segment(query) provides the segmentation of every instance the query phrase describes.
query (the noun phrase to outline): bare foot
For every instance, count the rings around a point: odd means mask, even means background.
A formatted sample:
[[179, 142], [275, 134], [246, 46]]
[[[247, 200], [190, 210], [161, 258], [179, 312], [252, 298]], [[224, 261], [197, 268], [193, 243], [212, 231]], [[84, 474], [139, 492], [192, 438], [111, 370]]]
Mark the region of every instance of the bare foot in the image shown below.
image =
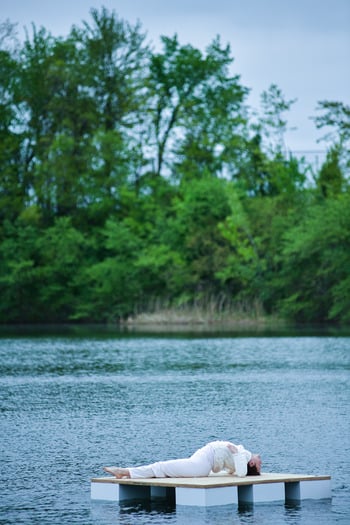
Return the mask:
[[113, 467], [103, 467], [103, 470], [108, 473], [111, 474], [117, 478], [117, 479], [130, 478], [130, 474], [129, 470], [125, 468]]

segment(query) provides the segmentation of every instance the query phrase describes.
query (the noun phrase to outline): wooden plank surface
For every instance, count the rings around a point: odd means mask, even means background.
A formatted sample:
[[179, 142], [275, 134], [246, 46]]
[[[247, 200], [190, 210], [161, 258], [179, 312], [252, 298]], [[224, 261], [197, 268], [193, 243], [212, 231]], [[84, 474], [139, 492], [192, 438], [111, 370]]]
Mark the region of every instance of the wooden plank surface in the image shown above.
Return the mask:
[[258, 484], [307, 481], [324, 480], [328, 480], [332, 477], [328, 475], [322, 475], [318, 476], [314, 475], [292, 474], [286, 473], [263, 473], [259, 476], [249, 476], [241, 478], [225, 474], [219, 475], [211, 475], [207, 477], [177, 478], [157, 478], [117, 479], [111, 476], [105, 477], [92, 478], [90, 482], [97, 483], [114, 483], [124, 485], [132, 485], [170, 487], [210, 488], [232, 486], [253, 485]]

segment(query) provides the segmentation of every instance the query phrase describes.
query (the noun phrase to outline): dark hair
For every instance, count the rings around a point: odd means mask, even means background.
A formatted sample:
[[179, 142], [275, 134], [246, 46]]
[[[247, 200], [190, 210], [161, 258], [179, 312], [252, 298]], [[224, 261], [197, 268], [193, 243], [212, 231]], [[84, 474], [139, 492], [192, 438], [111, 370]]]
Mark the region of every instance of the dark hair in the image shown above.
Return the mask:
[[248, 462], [247, 467], [247, 476], [261, 475], [260, 474], [260, 472], [258, 472], [256, 465], [250, 466]]

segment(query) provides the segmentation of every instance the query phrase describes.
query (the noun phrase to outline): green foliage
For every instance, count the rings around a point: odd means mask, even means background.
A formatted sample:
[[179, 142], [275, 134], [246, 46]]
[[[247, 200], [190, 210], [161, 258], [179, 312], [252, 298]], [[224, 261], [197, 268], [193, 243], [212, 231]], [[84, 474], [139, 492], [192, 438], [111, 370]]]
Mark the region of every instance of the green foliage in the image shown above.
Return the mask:
[[192, 299], [204, 297], [213, 292], [218, 290], [218, 283], [215, 277], [216, 273], [222, 265], [228, 253], [228, 245], [220, 232], [219, 225], [227, 216], [230, 210], [225, 181], [210, 177], [205, 177], [199, 180], [193, 180], [183, 185], [180, 189], [180, 195], [174, 202], [175, 218], [172, 223], [173, 237], [176, 241], [175, 247], [181, 247], [185, 265], [184, 279], [187, 291], [186, 295]]
[[23, 320], [30, 321], [35, 320], [36, 300], [39, 284], [35, 271], [36, 257], [36, 253], [35, 246], [38, 233], [37, 229], [32, 226], [13, 225], [6, 221], [3, 225], [2, 237], [3, 237], [0, 247], [0, 291], [2, 299], [0, 303], [0, 318], [1, 322], [10, 322], [15, 321], [19, 322]]
[[127, 224], [109, 220], [101, 232], [102, 238], [102, 245], [100, 249], [104, 251], [104, 258], [88, 266], [79, 275], [82, 300], [78, 306], [72, 318], [77, 319], [102, 321], [117, 320], [131, 312], [138, 300], [142, 291], [138, 288], [139, 274], [134, 262], [139, 246], [139, 240]]
[[77, 304], [78, 282], [78, 276], [86, 263], [84, 257], [87, 250], [88, 243], [82, 234], [72, 226], [69, 218], [59, 218], [52, 227], [46, 229], [36, 243], [39, 256], [36, 272], [40, 285], [38, 292], [38, 302], [45, 313], [45, 317], [54, 320], [63, 320], [69, 318], [74, 311]]
[[345, 179], [341, 170], [340, 165], [339, 152], [339, 148], [333, 147], [328, 151], [326, 160], [322, 166], [317, 179], [317, 185], [320, 189], [321, 193], [324, 197], [333, 197], [341, 193], [342, 190], [345, 185]]
[[[345, 182], [349, 183], [350, 155], [350, 107], [338, 101], [319, 101], [317, 110], [324, 112], [313, 119], [318, 129], [325, 130], [325, 134], [321, 140], [326, 141], [330, 146], [329, 151], [331, 159], [328, 155], [326, 163], [336, 163], [341, 171]], [[335, 154], [337, 158], [335, 159]]]
[[232, 61], [229, 47], [222, 48], [219, 39], [214, 40], [207, 48], [205, 55], [190, 45], [180, 46], [176, 35], [172, 38], [162, 37], [163, 52], [152, 56], [150, 64], [149, 91], [151, 98], [151, 119], [149, 131], [156, 148], [156, 156], [155, 174], [161, 175], [166, 164], [167, 157], [177, 164], [177, 176], [198, 171], [204, 168], [209, 169], [214, 173], [218, 172], [224, 160], [217, 161], [217, 148], [225, 149], [242, 120], [240, 115], [241, 105], [247, 90], [240, 86], [237, 77], [229, 78], [228, 67]]
[[286, 101], [283, 94], [278, 85], [271, 84], [268, 90], [263, 92], [261, 96], [261, 101], [262, 115], [257, 126], [256, 126], [260, 134], [263, 132], [266, 138], [267, 148], [272, 154], [279, 155], [283, 153], [286, 149], [284, 140], [284, 136], [287, 130], [287, 121], [284, 115], [296, 101], [296, 99]]
[[262, 94], [262, 115], [253, 122], [245, 102], [248, 90], [233, 73], [231, 49], [215, 38], [203, 52], [189, 44], [183, 46], [176, 35], [162, 38], [160, 51], [151, 51], [139, 24], [133, 26], [105, 8], [91, 10], [90, 20], [73, 29], [66, 38], [55, 38], [43, 28], [33, 27], [23, 44], [16, 43], [11, 22], [0, 25], [0, 322], [113, 322], [160, 305], [230, 308], [237, 303], [248, 307], [260, 303], [266, 311], [301, 321], [350, 322], [349, 240], [349, 108], [340, 102], [324, 101], [319, 104], [322, 115], [314, 119], [317, 126], [331, 131], [329, 152], [312, 188], [307, 178], [309, 168], [287, 154], [284, 142], [287, 120], [285, 115], [295, 101], [286, 99], [275, 84]]
[[1, 321], [65, 321], [74, 310], [76, 302], [76, 281], [78, 273], [84, 266], [83, 254], [87, 244], [82, 234], [72, 227], [69, 218], [57, 219], [55, 225], [45, 230], [40, 230], [31, 224], [32, 220], [28, 221], [29, 214], [19, 219], [14, 227], [5, 224], [5, 239], [2, 243], [0, 252], [1, 262], [1, 273], [0, 284], [3, 300], [0, 311]]
[[228, 241], [230, 249], [226, 258], [223, 266], [216, 272], [216, 276], [225, 287], [226, 290], [230, 290], [232, 295], [240, 299], [251, 298], [257, 294], [253, 283], [256, 283], [259, 270], [261, 264], [260, 259], [252, 232], [250, 221], [237, 191], [232, 186], [228, 186], [227, 191], [230, 211], [225, 220], [218, 225], [220, 231], [224, 239]]
[[17, 57], [13, 56], [9, 50], [5, 49], [0, 49], [0, 168], [1, 172], [0, 187], [0, 220], [14, 220], [23, 209], [25, 205], [25, 193], [22, 182], [23, 178], [23, 169], [21, 165], [21, 143], [24, 137], [23, 131], [13, 131], [20, 125], [20, 121], [17, 111], [16, 103], [18, 95], [18, 66]]
[[142, 277], [142, 285], [144, 292], [144, 297], [160, 299], [164, 301], [173, 299], [182, 293], [183, 287], [187, 284], [185, 280], [187, 272], [186, 264], [182, 254], [165, 244], [152, 244], [147, 246], [144, 250], [140, 252], [136, 260], [135, 264]]
[[252, 196], [265, 196], [288, 195], [292, 198], [295, 193], [303, 189], [306, 178], [306, 173], [301, 168], [297, 159], [291, 157], [287, 159], [280, 153], [275, 154], [272, 158], [263, 152], [261, 148], [261, 139], [260, 135], [255, 135], [252, 139], [247, 142], [244, 155], [242, 159], [237, 173], [234, 177], [237, 181], [242, 190]]
[[338, 101], [319, 101], [317, 109], [323, 111], [323, 114], [313, 118], [318, 129], [326, 128], [329, 132], [325, 135], [324, 140], [328, 140], [332, 142], [341, 144], [346, 150], [348, 155], [350, 152], [350, 107]]
[[284, 289], [284, 298], [281, 302], [281, 307], [286, 314], [301, 321], [310, 321], [314, 320], [325, 321], [332, 319], [346, 322], [349, 318], [349, 296], [347, 292], [349, 284], [350, 266], [350, 194], [345, 194], [336, 199], [329, 199], [320, 204], [313, 205], [304, 220], [297, 226], [286, 232], [283, 253], [283, 266], [282, 270]]

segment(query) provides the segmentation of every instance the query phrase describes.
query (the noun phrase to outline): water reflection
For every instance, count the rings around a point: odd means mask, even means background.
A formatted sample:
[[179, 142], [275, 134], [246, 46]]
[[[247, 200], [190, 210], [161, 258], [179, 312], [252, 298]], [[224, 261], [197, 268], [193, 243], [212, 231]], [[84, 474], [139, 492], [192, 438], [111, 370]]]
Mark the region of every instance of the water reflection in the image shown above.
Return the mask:
[[53, 325], [0, 325], [0, 337], [25, 337], [40, 338], [44, 336], [53, 337], [72, 337], [76, 338], [87, 337], [91, 339], [115, 337], [119, 338], [138, 337], [167, 337], [171, 338], [208, 337], [212, 338], [221, 337], [301, 337], [318, 336], [350, 336], [350, 326], [316, 325], [281, 324], [280, 326], [272, 325], [249, 325], [229, 323], [177, 324], [156, 323], [156, 324], [123, 325], [111, 324], [107, 325], [79, 324]]
[[[259, 504], [254, 505], [250, 504], [230, 505], [208, 507], [182, 506], [176, 507], [174, 502], [162, 500], [149, 501], [131, 500], [120, 504], [109, 502], [92, 502], [91, 513], [94, 523], [107, 525], [116, 523], [140, 525], [148, 524], [153, 525], [157, 524], [182, 525], [269, 525], [274, 524], [294, 525], [314, 523], [314, 513], [318, 514], [319, 503], [310, 501], [298, 502]], [[324, 518], [318, 517], [317, 524], [329, 525], [331, 505], [329, 501], [320, 503], [324, 508]]]

